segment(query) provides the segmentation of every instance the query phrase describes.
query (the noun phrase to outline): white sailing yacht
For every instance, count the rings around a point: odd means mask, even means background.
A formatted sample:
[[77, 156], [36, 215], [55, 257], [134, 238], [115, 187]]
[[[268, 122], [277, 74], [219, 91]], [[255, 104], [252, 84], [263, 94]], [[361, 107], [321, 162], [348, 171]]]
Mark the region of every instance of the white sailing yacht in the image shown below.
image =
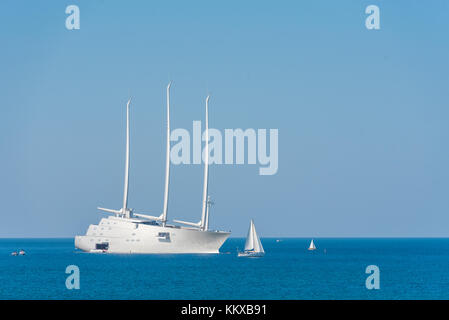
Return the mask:
[[260, 257], [264, 256], [265, 253], [263, 247], [257, 234], [253, 220], [251, 220], [250, 226], [245, 244], [245, 247], [243, 252], [239, 252], [238, 255], [240, 257]]
[[310, 251], [315, 250], [316, 250], [316, 249], [313, 239], [312, 239], [310, 244], [308, 250], [312, 250]]
[[101, 219], [97, 225], [89, 225], [86, 235], [75, 236], [75, 247], [87, 252], [130, 253], [218, 253], [219, 249], [229, 236], [231, 232], [209, 230], [209, 211], [210, 203], [208, 195], [209, 140], [208, 121], [208, 109], [209, 95], [206, 100], [206, 135], [204, 184], [203, 189], [203, 203], [201, 219], [198, 223], [193, 223], [173, 220], [187, 226], [181, 226], [168, 223], [167, 217], [168, 209], [170, 166], [170, 89], [171, 83], [166, 88], [167, 100], [167, 113], [166, 168], [163, 207], [163, 212], [158, 216], [134, 212], [128, 205], [129, 165], [130, 155], [129, 119], [130, 99], [126, 107], [126, 150], [125, 173], [124, 191], [122, 208], [118, 210], [109, 209], [98, 207], [98, 209], [112, 215]]

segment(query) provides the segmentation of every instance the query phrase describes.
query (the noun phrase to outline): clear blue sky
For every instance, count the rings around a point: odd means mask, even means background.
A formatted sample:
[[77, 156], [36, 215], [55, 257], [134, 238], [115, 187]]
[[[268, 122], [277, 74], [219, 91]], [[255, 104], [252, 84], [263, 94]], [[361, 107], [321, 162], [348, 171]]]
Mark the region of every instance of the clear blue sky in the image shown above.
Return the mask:
[[[132, 95], [132, 162], [130, 184], [130, 207], [157, 214], [162, 210], [164, 163], [164, 90], [168, 80], [172, 80], [172, 127], [192, 128], [192, 120], [203, 120], [203, 103], [206, 93], [211, 91], [210, 126], [217, 128], [279, 128], [279, 172], [273, 176], [259, 176], [256, 165], [215, 165], [210, 168], [210, 192], [216, 203], [212, 209], [211, 226], [233, 231], [233, 236], [244, 236], [252, 217], [261, 236], [325, 237], [330, 236], [449, 236], [449, 1], [196, 1], [4, 1], [0, 3], [0, 152], [1, 237], [69, 237], [85, 232], [89, 224], [99, 222], [98, 205], [120, 209], [123, 185], [125, 102]], [[198, 165], [173, 166], [169, 218], [196, 220], [200, 217], [202, 189], [202, 167]], [[81, 11], [81, 30], [69, 31], [65, 28], [65, 6], [78, 4]], [[365, 9], [368, 4], [377, 4], [381, 11], [381, 29], [376, 31], [365, 29]]]

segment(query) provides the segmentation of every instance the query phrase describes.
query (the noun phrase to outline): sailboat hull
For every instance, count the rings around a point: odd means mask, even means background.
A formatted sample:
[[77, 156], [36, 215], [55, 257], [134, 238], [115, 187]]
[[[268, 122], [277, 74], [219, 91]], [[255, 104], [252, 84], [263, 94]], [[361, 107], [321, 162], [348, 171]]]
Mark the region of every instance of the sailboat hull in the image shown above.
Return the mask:
[[132, 219], [121, 218], [111, 217], [102, 219], [98, 225], [90, 225], [85, 236], [75, 236], [75, 247], [86, 252], [98, 252], [128, 254], [166, 254], [197, 253], [216, 254], [229, 236], [230, 232], [214, 231], [203, 231], [192, 228], [183, 228], [175, 226], [163, 226], [156, 224], [139, 223]]
[[238, 257], [262, 257], [266, 254], [263, 252], [239, 252], [238, 255]]

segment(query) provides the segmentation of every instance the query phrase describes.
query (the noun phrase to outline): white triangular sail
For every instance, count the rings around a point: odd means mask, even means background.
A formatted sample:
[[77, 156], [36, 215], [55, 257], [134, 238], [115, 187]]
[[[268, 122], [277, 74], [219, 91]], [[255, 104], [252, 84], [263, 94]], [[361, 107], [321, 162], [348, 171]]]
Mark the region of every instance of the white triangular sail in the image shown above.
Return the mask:
[[246, 238], [245, 246], [244, 250], [247, 251], [253, 250], [254, 248], [254, 242], [253, 235], [254, 235], [253, 231], [253, 227], [254, 225], [252, 220], [251, 219], [250, 227], [248, 231], [247, 240]]
[[312, 238], [309, 248], [307, 249], [310, 250], [315, 250], [316, 248], [314, 244], [314, 242]]
[[245, 251], [252, 251], [260, 253], [264, 253], [264, 250], [260, 240], [256, 232], [256, 229], [253, 220], [251, 220], [250, 227], [248, 233], [248, 234], [245, 245]]
[[256, 231], [254, 224], [253, 222], [253, 232], [254, 246], [254, 250], [255, 252], [259, 252], [264, 253], [264, 250], [262, 245], [260, 239], [257, 234]]

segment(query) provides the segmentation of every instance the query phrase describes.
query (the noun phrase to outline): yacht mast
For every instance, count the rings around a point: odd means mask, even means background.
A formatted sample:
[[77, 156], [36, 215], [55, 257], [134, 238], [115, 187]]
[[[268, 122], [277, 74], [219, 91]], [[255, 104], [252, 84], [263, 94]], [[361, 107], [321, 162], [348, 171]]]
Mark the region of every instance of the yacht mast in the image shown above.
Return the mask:
[[167, 97], [167, 129], [166, 136], [167, 134], [166, 141], [166, 167], [165, 180], [164, 199], [164, 203], [162, 217], [162, 225], [165, 226], [167, 219], [168, 204], [169, 188], [170, 165], [170, 90], [171, 82], [170, 82], [167, 87], [166, 91]]
[[115, 214], [115, 216], [125, 217], [126, 218], [130, 218], [131, 214], [131, 210], [127, 208], [128, 204], [129, 177], [129, 171], [130, 149], [130, 137], [129, 120], [130, 106], [131, 98], [127, 101], [126, 112], [126, 146], [125, 167], [124, 188], [123, 201], [122, 208], [119, 210], [109, 209], [101, 207], [96, 207], [100, 210], [106, 212]]
[[130, 139], [129, 118], [129, 114], [131, 98], [130, 98], [127, 103], [126, 112], [127, 113], [126, 118], [127, 116], [126, 125], [126, 150], [125, 171], [124, 192], [123, 201], [122, 214], [127, 218], [131, 217], [130, 216], [130, 211], [127, 207], [128, 201], [129, 179], [129, 169], [130, 147]]
[[204, 157], [204, 181], [203, 188], [202, 211], [201, 220], [196, 223], [188, 222], [180, 220], [172, 220], [175, 222], [187, 225], [198, 228], [203, 231], [207, 231], [209, 226], [209, 215], [210, 205], [212, 202], [208, 196], [208, 180], [209, 158], [209, 137], [208, 114], [208, 103], [210, 98], [209, 94], [206, 99], [206, 109], [205, 132], [205, 139], [206, 143], [204, 151], [205, 156]]
[[207, 199], [207, 208], [206, 212], [205, 227], [204, 229], [206, 232], [209, 228], [209, 220], [210, 212], [210, 208], [213, 203], [210, 196], [208, 196]]
[[210, 96], [209, 94], [206, 99], [206, 103], [205, 136], [205, 145], [204, 154], [205, 152], [204, 161], [204, 177], [203, 192], [203, 196], [201, 224], [201, 229], [206, 230], [207, 230], [206, 217], [207, 206], [208, 198], [207, 200], [208, 194], [208, 178], [209, 156], [209, 138], [208, 115], [208, 104]]

